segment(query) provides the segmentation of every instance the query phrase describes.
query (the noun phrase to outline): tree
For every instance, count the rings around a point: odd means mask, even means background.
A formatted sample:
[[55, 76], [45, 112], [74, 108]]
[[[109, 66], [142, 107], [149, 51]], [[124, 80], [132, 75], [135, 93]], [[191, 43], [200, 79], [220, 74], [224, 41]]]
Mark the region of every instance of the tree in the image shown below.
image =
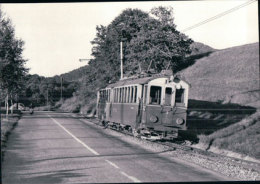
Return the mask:
[[2, 12], [0, 8], [0, 64], [0, 87], [2, 95], [5, 97], [7, 112], [8, 115], [8, 106], [9, 106], [8, 102], [10, 98], [12, 104], [14, 97], [17, 96], [23, 87], [23, 80], [28, 70], [24, 65], [26, 61], [22, 57], [23, 47], [24, 43], [22, 40], [15, 38], [15, 31], [11, 23], [10, 19], [4, 17]]
[[96, 77], [102, 80], [107, 83], [110, 81], [115, 81], [119, 79], [120, 73], [120, 41], [123, 35], [126, 40], [124, 46], [124, 50], [126, 50], [125, 54], [127, 55], [127, 50], [128, 46], [127, 45], [133, 38], [137, 36], [138, 32], [142, 29], [143, 24], [143, 20], [147, 19], [149, 16], [149, 14], [140, 10], [136, 9], [126, 9], [117, 17], [106, 27], [101, 25], [96, 27], [97, 31], [96, 37], [91, 43], [93, 44], [92, 55], [96, 58], [90, 62], [88, 66], [95, 68]]
[[[106, 76], [104, 80], [107, 82], [111, 80], [114, 81], [118, 79], [120, 74], [119, 66], [120, 62], [119, 45], [121, 39], [124, 38], [124, 54], [125, 58], [124, 65], [124, 70], [127, 75], [130, 75], [146, 71], [152, 68], [157, 72], [171, 67], [174, 73], [175, 73], [181, 68], [182, 62], [186, 55], [191, 53], [190, 45], [193, 41], [183, 34], [176, 30], [176, 26], [174, 22], [173, 12], [172, 8], [166, 7], [160, 7], [151, 9], [150, 14], [137, 9], [126, 9], [107, 26], [97, 26], [97, 31], [96, 38], [91, 43], [93, 44], [92, 55], [96, 58], [89, 63], [90, 67], [94, 66], [98, 78], [103, 78]], [[102, 77], [98, 75], [102, 73]]]
[[173, 13], [172, 8], [159, 7], [157, 8], [153, 8], [150, 13], [155, 17], [148, 17], [145, 19], [143, 19], [142, 26], [140, 30], [135, 37], [131, 40], [127, 46], [127, 55], [126, 53], [127, 62], [130, 62], [127, 69], [130, 71], [132, 70], [136, 72], [137, 66], [141, 66], [141, 70], [147, 70], [152, 67], [157, 73], [164, 69], [168, 69], [171, 67], [175, 74], [179, 69], [185, 56], [191, 53], [190, 45], [193, 41], [183, 34], [176, 30], [176, 26], [174, 23]]

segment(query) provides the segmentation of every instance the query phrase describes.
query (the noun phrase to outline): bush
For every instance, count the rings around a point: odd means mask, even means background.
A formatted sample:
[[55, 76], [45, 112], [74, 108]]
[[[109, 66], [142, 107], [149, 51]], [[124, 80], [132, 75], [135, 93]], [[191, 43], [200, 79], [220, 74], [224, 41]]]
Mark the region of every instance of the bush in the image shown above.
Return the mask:
[[87, 103], [81, 107], [80, 112], [82, 114], [86, 114], [87, 116], [94, 117], [94, 116], [96, 113], [96, 101], [94, 100], [90, 101], [92, 102]]
[[76, 113], [79, 112], [81, 106], [80, 101], [77, 96], [73, 96], [72, 98], [67, 99], [63, 102], [64, 103], [60, 102], [57, 104], [55, 105], [60, 107], [59, 108], [59, 109], [65, 112], [72, 112]]

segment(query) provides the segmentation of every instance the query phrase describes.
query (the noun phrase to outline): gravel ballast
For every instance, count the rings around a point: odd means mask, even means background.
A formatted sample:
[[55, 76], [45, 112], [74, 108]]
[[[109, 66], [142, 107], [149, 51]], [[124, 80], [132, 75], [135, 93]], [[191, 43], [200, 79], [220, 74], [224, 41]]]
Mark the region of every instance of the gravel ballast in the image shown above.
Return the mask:
[[[143, 148], [153, 152], [157, 152], [161, 155], [172, 159], [179, 160], [186, 162], [187, 164], [192, 163], [197, 165], [208, 170], [214, 171], [228, 177], [231, 180], [242, 180], [246, 181], [250, 180], [253, 181], [260, 180], [260, 163], [252, 162], [217, 154], [206, 151], [195, 149], [182, 149], [181, 150], [182, 146], [170, 146], [161, 144], [158, 142], [153, 142], [134, 137], [126, 134], [109, 129], [104, 129], [104, 132], [110, 135], [116, 136], [129, 143], [135, 144]], [[94, 126], [99, 126], [102, 128], [99, 124], [97, 120], [93, 119], [90, 120], [82, 119], [85, 122]]]

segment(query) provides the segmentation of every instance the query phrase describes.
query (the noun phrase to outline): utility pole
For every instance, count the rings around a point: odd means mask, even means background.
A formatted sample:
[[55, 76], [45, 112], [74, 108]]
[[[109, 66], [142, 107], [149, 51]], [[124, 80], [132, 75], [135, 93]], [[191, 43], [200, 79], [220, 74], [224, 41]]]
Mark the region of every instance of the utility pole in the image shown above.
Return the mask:
[[88, 59], [82, 58], [84, 59], [79, 59], [80, 62], [85, 61], [90, 61], [92, 59]]
[[48, 105], [48, 86], [47, 88], [47, 107]]
[[121, 31], [120, 49], [120, 63], [121, 67], [120, 65], [121, 71], [121, 76], [120, 78], [122, 81], [123, 77], [123, 61], [124, 57], [123, 50], [123, 42], [126, 40], [125, 35], [126, 37], [126, 32], [123, 28]]
[[60, 99], [62, 103], [62, 91], [63, 85], [62, 87], [63, 79], [61, 76], [61, 95]]
[[123, 41], [121, 38], [120, 45], [120, 56], [121, 70], [121, 75], [120, 79], [123, 79]]

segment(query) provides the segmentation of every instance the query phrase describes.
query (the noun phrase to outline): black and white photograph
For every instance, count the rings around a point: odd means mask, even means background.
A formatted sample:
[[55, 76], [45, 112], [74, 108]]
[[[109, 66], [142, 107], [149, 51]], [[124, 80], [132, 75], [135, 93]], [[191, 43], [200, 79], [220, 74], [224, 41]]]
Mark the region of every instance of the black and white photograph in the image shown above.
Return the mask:
[[96, 183], [230, 183], [244, 182], [248, 183], [260, 181], [260, 111], [259, 24], [258, 0], [246, 0], [132, 1], [44, 1], [27, 2], [5, 1], [0, 4], [0, 113], [1, 135], [1, 155], [0, 184], [73, 184]]

